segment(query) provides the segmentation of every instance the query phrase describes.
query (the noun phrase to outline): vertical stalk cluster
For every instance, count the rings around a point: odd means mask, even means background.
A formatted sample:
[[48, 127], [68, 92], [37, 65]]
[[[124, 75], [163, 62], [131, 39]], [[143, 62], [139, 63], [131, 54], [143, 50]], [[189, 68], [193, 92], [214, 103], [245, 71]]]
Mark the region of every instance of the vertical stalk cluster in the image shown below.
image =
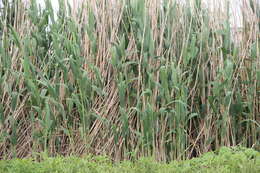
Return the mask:
[[[46, 0], [46, 9], [39, 9], [35, 0], [32, 0], [28, 8], [19, 0], [5, 2], [1, 10], [0, 76], [0, 158], [24, 157], [31, 155], [35, 152], [47, 151], [51, 155], [60, 154], [64, 155], [89, 153], [98, 154], [107, 154], [116, 160], [133, 159], [144, 156], [154, 156], [159, 160], [183, 159], [193, 157], [222, 146], [242, 145], [259, 149], [260, 119], [260, 100], [259, 9], [259, 5], [253, 1], [244, 10], [244, 27], [241, 33], [241, 42], [233, 42], [228, 7], [225, 13], [215, 13], [203, 7], [201, 0], [195, 0], [189, 4], [183, 5], [173, 0], [167, 1], [150, 0], [100, 1], [91, 0], [83, 3], [82, 7], [76, 13], [66, 1], [61, 1], [56, 19], [50, 0]], [[249, 13], [254, 17], [251, 21], [246, 18]]]

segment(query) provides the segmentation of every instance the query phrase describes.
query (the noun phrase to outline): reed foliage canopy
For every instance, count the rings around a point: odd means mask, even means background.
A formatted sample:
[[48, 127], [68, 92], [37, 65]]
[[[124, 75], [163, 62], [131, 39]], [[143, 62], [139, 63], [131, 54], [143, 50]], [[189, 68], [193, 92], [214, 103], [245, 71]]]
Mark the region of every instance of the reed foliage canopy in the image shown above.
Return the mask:
[[244, 26], [239, 34], [239, 40], [235, 41], [230, 23], [228, 8], [223, 10], [210, 11], [203, 7], [200, 0], [194, 0], [194, 3], [182, 5], [173, 0], [167, 0], [160, 2], [156, 0], [87, 1], [76, 11], [65, 1], [61, 1], [58, 13], [54, 13], [50, 0], [46, 0], [46, 9], [40, 9], [37, 5], [36, 0], [32, 0], [28, 6], [20, 0], [13, 0], [5, 3], [1, 9], [0, 40], [0, 158], [29, 157], [35, 152], [45, 151], [52, 155], [60, 154], [64, 155], [92, 153], [97, 154], [105, 154], [116, 160], [139, 158], [145, 156], [154, 156], [161, 161], [189, 158], [200, 155], [205, 152], [218, 149], [222, 146], [240, 145], [260, 149], [260, 27], [259, 5], [252, 0], [243, 13]]

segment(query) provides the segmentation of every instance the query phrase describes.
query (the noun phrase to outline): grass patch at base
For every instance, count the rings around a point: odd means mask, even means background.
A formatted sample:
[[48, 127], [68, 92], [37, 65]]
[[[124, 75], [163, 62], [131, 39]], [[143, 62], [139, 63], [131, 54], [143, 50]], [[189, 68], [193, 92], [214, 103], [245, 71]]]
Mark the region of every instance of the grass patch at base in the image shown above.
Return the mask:
[[157, 162], [152, 158], [142, 158], [136, 161], [125, 161], [114, 163], [106, 157], [102, 156], [86, 156], [81, 158], [72, 156], [70, 157], [58, 157], [52, 158], [43, 156], [41, 162], [35, 162], [33, 158], [26, 159], [0, 160], [0, 172], [7, 173], [55, 173], [115, 173], [119, 172], [132, 173], [148, 173], [185, 172], [230, 172], [238, 173], [255, 172], [260, 172], [260, 153], [252, 149], [240, 148], [241, 147], [230, 148], [224, 147], [216, 152], [209, 152], [204, 154], [200, 157], [182, 161], [175, 161], [168, 163], [161, 163]]

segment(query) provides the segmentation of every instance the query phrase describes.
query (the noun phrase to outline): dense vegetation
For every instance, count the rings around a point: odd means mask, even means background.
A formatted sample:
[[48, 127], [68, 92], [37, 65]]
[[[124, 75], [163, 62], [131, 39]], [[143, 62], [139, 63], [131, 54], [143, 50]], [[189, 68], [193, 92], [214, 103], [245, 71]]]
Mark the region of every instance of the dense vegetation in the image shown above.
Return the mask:
[[108, 158], [101, 156], [96, 157], [88, 156], [84, 156], [83, 158], [71, 157], [60, 157], [50, 158], [45, 155], [41, 155], [41, 162], [37, 162], [32, 159], [22, 159], [24, 160], [17, 159], [6, 161], [0, 161], [0, 173], [49, 173], [120, 173], [191, 173], [195, 172], [206, 173], [228, 173], [232, 172], [237, 173], [256, 173], [260, 172], [260, 153], [251, 149], [237, 148], [221, 148], [218, 152], [214, 153], [212, 152], [204, 154], [199, 158], [183, 161], [174, 161], [167, 164], [155, 162], [153, 158], [142, 158], [133, 162], [125, 161], [118, 163], [113, 163]]
[[[231, 146], [238, 145], [260, 149], [260, 73], [259, 8], [253, 0], [243, 12], [244, 25], [238, 39], [233, 36], [228, 15], [229, 10], [217, 9], [210, 11], [203, 7], [200, 0], [195, 0], [188, 7], [177, 3], [173, 0], [165, 0], [162, 5], [155, 0], [95, 1], [88, 1], [78, 10], [70, 8], [64, 1], [60, 1], [60, 9], [56, 19], [50, 1], [46, 0], [46, 9], [38, 9], [35, 0], [28, 7], [20, 0], [14, 0], [5, 4], [1, 10], [0, 77], [0, 158], [11, 158], [32, 156], [34, 152], [46, 152], [52, 156], [57, 154], [66, 155], [74, 154], [81, 155], [86, 153], [105, 154], [114, 160], [131, 159], [154, 155], [157, 160], [166, 161], [190, 158], [212, 150], [217, 150], [222, 146]], [[85, 160], [80, 161], [75, 158], [58, 158], [48, 159], [42, 163], [55, 162], [62, 167], [69, 162], [89, 165]], [[7, 162], [28, 170], [29, 161], [14, 161]], [[150, 169], [141, 164], [132, 166], [137, 169]], [[187, 167], [197, 160], [187, 161]], [[164, 165], [165, 169], [176, 169], [168, 165]], [[245, 165], [251, 167], [251, 162], [245, 161]], [[125, 162], [126, 167], [132, 167], [131, 163]], [[221, 159], [217, 165], [222, 166]], [[203, 157], [214, 157], [209, 154]], [[258, 166], [251, 168], [260, 170]], [[120, 165], [114, 170], [121, 169]], [[152, 162], [151, 167], [157, 164]]]

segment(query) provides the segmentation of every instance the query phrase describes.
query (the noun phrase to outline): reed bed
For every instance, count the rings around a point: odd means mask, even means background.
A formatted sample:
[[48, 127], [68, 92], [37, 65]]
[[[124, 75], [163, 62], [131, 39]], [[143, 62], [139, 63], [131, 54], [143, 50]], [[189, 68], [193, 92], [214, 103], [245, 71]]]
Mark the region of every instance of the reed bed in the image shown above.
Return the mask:
[[166, 161], [177, 159], [185, 159], [198, 156], [205, 152], [218, 149], [222, 146], [233, 146], [238, 145], [260, 149], [260, 34], [259, 4], [252, 0], [243, 13], [244, 26], [240, 33], [240, 41], [234, 41], [230, 25], [228, 8], [211, 11], [203, 7], [200, 0], [195, 0], [190, 4], [182, 5], [173, 0], [164, 1], [152, 0], [98, 1], [94, 0], [86, 1], [78, 11], [73, 10], [65, 1], [60, 1], [60, 8], [56, 19], [50, 1], [46, 0], [46, 9], [39, 9], [35, 0], [32, 0], [28, 8], [21, 0], [14, 0], [5, 4], [1, 10], [0, 77], [0, 158], [27, 157], [43, 151], [47, 152], [50, 156], [60, 155], [80, 155], [88, 153], [110, 156], [113, 160], [134, 159], [146, 156], [155, 156], [157, 160]]

